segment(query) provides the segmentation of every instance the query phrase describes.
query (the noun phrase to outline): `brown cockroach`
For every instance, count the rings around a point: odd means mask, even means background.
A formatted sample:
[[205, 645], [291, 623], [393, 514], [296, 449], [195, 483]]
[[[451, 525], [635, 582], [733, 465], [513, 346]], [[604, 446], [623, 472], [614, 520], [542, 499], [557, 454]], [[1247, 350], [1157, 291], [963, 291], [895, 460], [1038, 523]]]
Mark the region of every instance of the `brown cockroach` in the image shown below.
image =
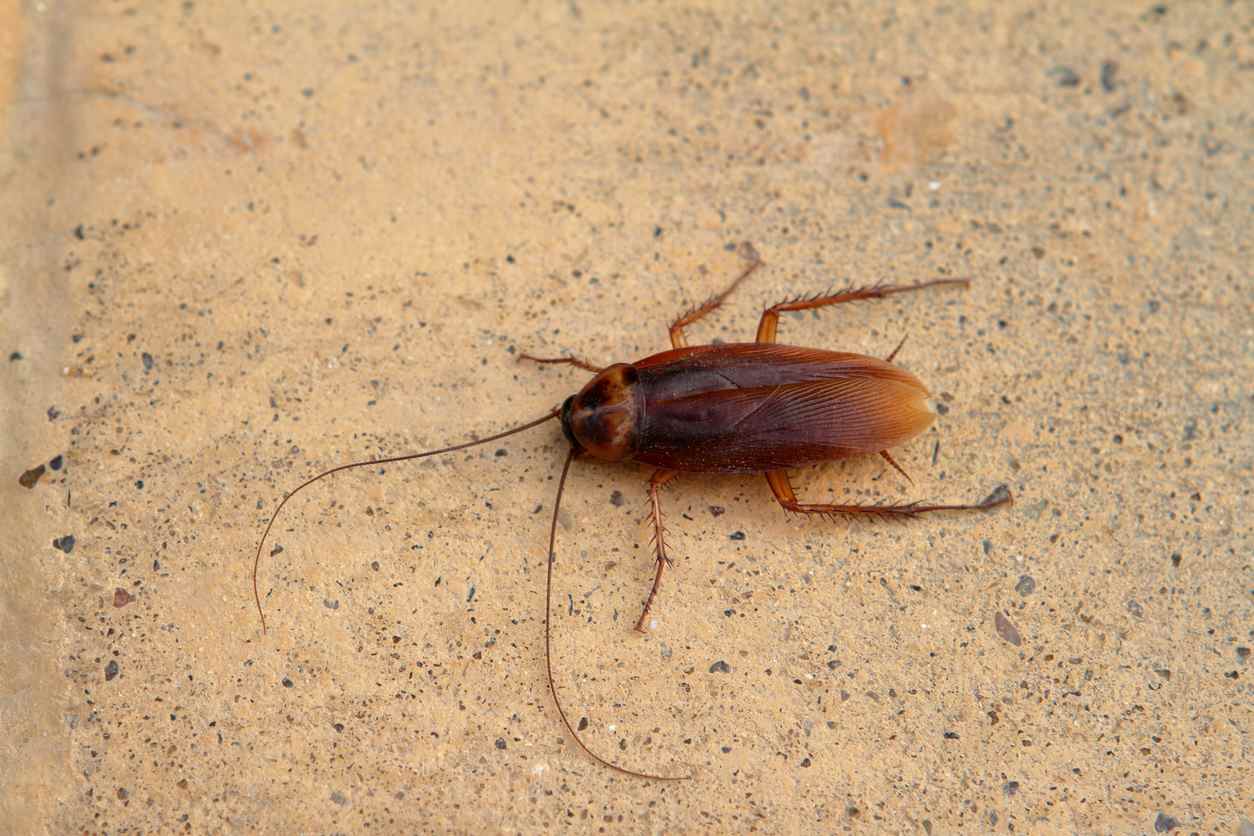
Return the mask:
[[988, 510], [1012, 500], [1004, 486], [976, 504], [836, 504], [799, 502], [788, 479], [788, 469], [865, 454], [878, 454], [909, 481], [909, 477], [887, 451], [924, 431], [936, 417], [926, 406], [927, 390], [915, 376], [892, 363], [901, 343], [886, 359], [776, 343], [776, 334], [780, 313], [810, 310], [940, 286], [967, 286], [969, 280], [940, 278], [908, 285], [875, 285], [791, 299], [763, 310], [754, 342], [687, 346], [684, 329], [712, 312], [762, 263], [750, 245], [743, 245], [749, 266], [723, 291], [670, 323], [671, 349], [636, 361], [600, 367], [573, 357], [541, 358], [523, 354], [519, 358], [539, 363], [572, 365], [596, 374], [589, 383], [543, 417], [490, 436], [434, 450], [349, 463], [328, 469], [300, 484], [278, 504], [259, 542], [252, 575], [253, 592], [264, 633], [266, 624], [256, 577], [264, 544], [280, 511], [294, 495], [318, 480], [342, 470], [434, 456], [485, 444], [558, 419], [570, 447], [561, 471], [549, 533], [544, 644], [548, 687], [565, 730], [591, 759], [615, 771], [638, 778], [678, 780], [690, 777], [653, 775], [618, 766], [592, 751], [580, 738], [565, 713], [555, 685], [551, 649], [552, 572], [558, 511], [570, 464], [581, 455], [612, 462], [635, 461], [655, 468], [647, 486], [656, 565], [654, 578], [635, 629], [644, 632], [666, 568], [670, 565], [658, 491], [680, 473], [764, 474], [777, 502], [788, 512], [823, 516], [862, 515], [883, 519], [903, 519], [938, 511]]

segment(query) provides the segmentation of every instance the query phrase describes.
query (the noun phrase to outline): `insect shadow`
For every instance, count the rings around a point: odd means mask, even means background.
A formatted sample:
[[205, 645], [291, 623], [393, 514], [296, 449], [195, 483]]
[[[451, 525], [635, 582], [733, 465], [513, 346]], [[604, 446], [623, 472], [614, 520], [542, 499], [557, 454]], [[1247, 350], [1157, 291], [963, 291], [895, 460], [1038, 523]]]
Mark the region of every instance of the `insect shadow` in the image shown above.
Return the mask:
[[544, 640], [547, 684], [562, 724], [583, 752], [606, 768], [634, 777], [658, 780], [684, 780], [692, 775], [658, 775], [625, 768], [595, 753], [584, 743], [567, 717], [555, 684], [551, 646], [552, 582], [558, 512], [571, 462], [583, 456], [612, 462], [636, 461], [656, 468], [647, 484], [656, 574], [634, 629], [645, 632], [666, 569], [670, 567], [659, 491], [682, 473], [763, 474], [780, 506], [787, 512], [824, 517], [857, 515], [880, 519], [907, 519], [934, 512], [987, 510], [1012, 501], [1004, 484], [978, 504], [839, 504], [799, 502], [789, 480], [788, 469], [865, 454], [878, 454], [909, 481], [909, 477], [888, 452], [926, 430], [936, 416], [926, 406], [927, 390], [917, 377], [892, 363], [902, 344], [885, 358], [780, 344], [776, 338], [780, 314], [822, 308], [936, 287], [969, 285], [969, 280], [940, 278], [907, 285], [879, 284], [785, 300], [762, 311], [754, 342], [688, 346], [684, 329], [716, 310], [763, 262], [747, 242], [740, 250], [748, 265], [726, 289], [677, 318], [669, 325], [670, 349], [633, 362], [601, 366], [573, 357], [540, 358], [523, 353], [519, 358], [537, 363], [571, 365], [596, 374], [581, 390], [540, 418], [490, 436], [434, 450], [342, 464], [315, 475], [286, 495], [273, 512], [259, 543], [252, 572], [253, 595], [264, 632], [266, 623], [258, 586], [258, 569], [265, 541], [287, 501], [314, 482], [346, 469], [429, 457], [485, 444], [558, 420], [570, 447], [561, 470], [549, 533]]

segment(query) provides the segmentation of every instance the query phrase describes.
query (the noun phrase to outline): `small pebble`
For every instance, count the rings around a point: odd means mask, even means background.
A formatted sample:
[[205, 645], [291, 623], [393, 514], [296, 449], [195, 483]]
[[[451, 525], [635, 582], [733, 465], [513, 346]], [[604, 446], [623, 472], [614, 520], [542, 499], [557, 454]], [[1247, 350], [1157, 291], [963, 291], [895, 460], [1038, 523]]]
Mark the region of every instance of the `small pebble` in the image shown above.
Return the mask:
[[1180, 826], [1179, 821], [1173, 817], [1167, 815], [1160, 811], [1157, 815], [1154, 824], [1155, 832], [1162, 833], [1170, 832]]
[[39, 480], [45, 473], [45, 466], [41, 464], [34, 468], [28, 469], [19, 476], [18, 481], [21, 486], [28, 489], [33, 489]]
[[998, 611], [995, 615], [995, 628], [999, 636], [1004, 640], [1013, 645], [1017, 646], [1021, 645], [1021, 637], [1017, 628], [1002, 612]]

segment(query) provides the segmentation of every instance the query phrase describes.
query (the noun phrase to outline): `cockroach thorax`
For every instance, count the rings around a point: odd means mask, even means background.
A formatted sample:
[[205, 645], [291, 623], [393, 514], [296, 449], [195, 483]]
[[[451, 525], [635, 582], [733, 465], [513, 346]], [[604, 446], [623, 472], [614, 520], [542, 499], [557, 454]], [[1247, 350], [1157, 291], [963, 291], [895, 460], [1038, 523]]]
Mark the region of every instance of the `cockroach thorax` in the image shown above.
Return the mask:
[[637, 370], [629, 364], [615, 364], [598, 373], [580, 392], [566, 400], [561, 411], [562, 431], [575, 447], [596, 458], [609, 461], [618, 461], [629, 457], [637, 448], [641, 402]]

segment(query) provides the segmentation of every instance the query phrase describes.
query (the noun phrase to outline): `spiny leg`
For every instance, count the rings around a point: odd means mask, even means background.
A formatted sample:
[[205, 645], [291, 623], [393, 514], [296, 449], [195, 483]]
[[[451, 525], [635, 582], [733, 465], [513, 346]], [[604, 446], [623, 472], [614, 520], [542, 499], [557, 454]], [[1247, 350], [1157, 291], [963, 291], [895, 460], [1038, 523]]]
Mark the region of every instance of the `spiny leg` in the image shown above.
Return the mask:
[[567, 357], [549, 358], [539, 358], [526, 353], [520, 353], [518, 359], [534, 362], [538, 364], [562, 364], [573, 365], [594, 373], [599, 373], [603, 368], [594, 365], [578, 358]]
[[884, 459], [906, 479], [909, 483], [913, 484], [913, 480], [894, 459], [887, 450], [883, 450], [879, 453]]
[[892, 362], [906, 342], [908, 335], [907, 333], [901, 340], [891, 353], [885, 358], [886, 362]]
[[935, 511], [987, 510], [1012, 501], [1011, 493], [1003, 487], [996, 490], [982, 502], [974, 504], [946, 505], [926, 505], [918, 502], [894, 505], [854, 505], [801, 503], [797, 500], [786, 471], [776, 469], [765, 474], [772, 491], [780, 505], [787, 511], [798, 513], [831, 516], [839, 514], [861, 514], [881, 518], [904, 519]]
[[741, 254], [751, 262], [745, 270], [722, 292], [709, 298], [706, 302], [690, 310], [671, 323], [669, 331], [673, 348], [680, 348], [687, 345], [683, 329], [699, 320], [719, 307], [728, 296], [751, 274], [762, 264], [761, 258], [751, 244], [745, 242], [741, 248]]
[[635, 630], [642, 633], [646, 632], [646, 623], [660, 586], [665, 567], [672, 562], [666, 551], [665, 534], [660, 507], [659, 490], [666, 484], [678, 476], [678, 472], [658, 469], [650, 478], [649, 485], [650, 516], [654, 526], [654, 541], [656, 558], [656, 572], [654, 580]]
[[837, 293], [820, 295], [783, 302], [766, 309], [761, 316], [756, 338], [757, 343], [776, 343], [776, 331], [780, 313], [814, 309], [849, 302], [870, 299], [877, 299], [900, 293], [919, 290], [935, 286], [957, 285], [964, 286], [970, 284], [968, 279], [936, 279], [909, 285], [879, 285], [845, 290]]

